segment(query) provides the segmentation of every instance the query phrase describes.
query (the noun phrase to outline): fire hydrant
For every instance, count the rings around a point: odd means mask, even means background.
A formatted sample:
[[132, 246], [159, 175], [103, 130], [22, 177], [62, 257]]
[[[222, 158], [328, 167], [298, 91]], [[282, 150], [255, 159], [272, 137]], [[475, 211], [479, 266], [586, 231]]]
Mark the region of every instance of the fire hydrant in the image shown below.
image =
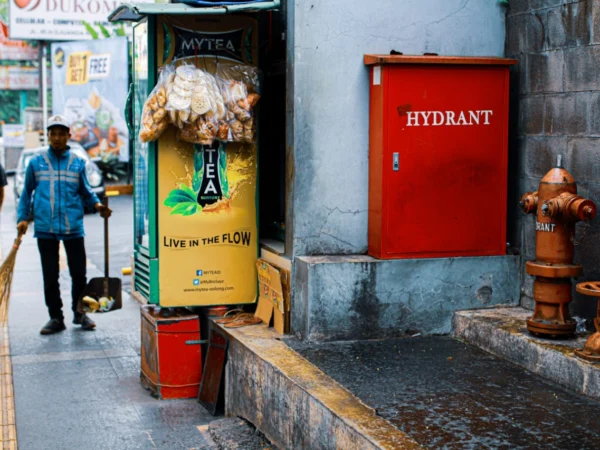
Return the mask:
[[535, 309], [532, 317], [527, 320], [527, 327], [530, 333], [544, 337], [569, 337], [575, 335], [576, 323], [572, 318], [569, 311], [569, 304], [572, 300], [572, 289], [571, 278], [579, 276], [582, 271], [582, 266], [573, 264], [575, 225], [578, 221], [589, 221], [596, 216], [596, 205], [590, 200], [578, 196], [576, 182], [570, 173], [563, 168], [559, 157], [557, 166], [549, 171], [540, 182], [537, 192], [529, 192], [524, 194], [520, 202], [521, 207], [525, 213], [536, 213], [536, 260], [526, 262], [526, 272], [535, 277], [533, 292], [535, 303]]

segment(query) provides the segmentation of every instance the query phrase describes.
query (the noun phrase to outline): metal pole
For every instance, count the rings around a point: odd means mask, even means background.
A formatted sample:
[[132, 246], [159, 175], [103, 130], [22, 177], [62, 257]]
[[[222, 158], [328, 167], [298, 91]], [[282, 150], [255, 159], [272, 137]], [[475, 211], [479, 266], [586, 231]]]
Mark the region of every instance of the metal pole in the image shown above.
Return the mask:
[[38, 72], [39, 76], [38, 89], [38, 106], [41, 106], [43, 103], [43, 76], [42, 71], [44, 56], [44, 51], [43, 53], [44, 45], [44, 41], [38, 41], [39, 48], [38, 59]]
[[47, 61], [46, 54], [47, 44], [44, 40], [41, 44], [42, 60], [42, 91], [43, 89], [42, 98], [43, 100], [42, 104], [43, 122], [43, 126], [44, 146], [48, 145], [47, 133], [46, 132], [48, 120], [47, 90], [48, 89], [47, 82]]

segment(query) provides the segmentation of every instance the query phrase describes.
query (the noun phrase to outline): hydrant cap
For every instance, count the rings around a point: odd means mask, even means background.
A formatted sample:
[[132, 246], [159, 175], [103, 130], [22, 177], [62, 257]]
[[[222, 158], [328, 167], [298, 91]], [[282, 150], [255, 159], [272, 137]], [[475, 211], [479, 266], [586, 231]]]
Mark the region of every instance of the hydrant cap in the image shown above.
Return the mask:
[[541, 183], [560, 184], [575, 184], [575, 180], [573, 176], [569, 172], [563, 168], [553, 168], [545, 175], [541, 181]]

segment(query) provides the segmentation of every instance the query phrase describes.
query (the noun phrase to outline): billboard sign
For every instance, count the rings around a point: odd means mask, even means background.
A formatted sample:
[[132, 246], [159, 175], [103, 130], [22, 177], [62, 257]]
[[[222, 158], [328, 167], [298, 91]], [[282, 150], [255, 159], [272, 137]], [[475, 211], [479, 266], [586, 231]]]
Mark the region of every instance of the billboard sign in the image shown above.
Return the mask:
[[128, 93], [128, 54], [127, 37], [109, 39], [63, 43], [53, 43], [51, 47], [52, 61], [53, 114], [62, 114], [70, 121], [72, 139], [80, 143], [92, 158], [104, 157], [108, 155], [118, 155], [119, 161], [129, 161], [129, 133], [123, 114]]
[[2, 124], [2, 134], [4, 147], [11, 148], [20, 148], [24, 147], [24, 133], [25, 127], [21, 124]]
[[9, 66], [0, 66], [0, 89], [11, 90], [37, 90], [39, 87], [39, 72], [37, 68], [31, 67]]
[[[86, 24], [93, 25], [101, 24], [109, 29], [110, 25], [107, 21], [108, 15], [122, 3], [117, 0], [8, 0], [10, 7], [10, 38], [15, 39], [44, 40], [58, 41], [65, 40], [77, 40], [92, 39], [92, 35], [87, 31]], [[81, 20], [85, 17], [85, 22]]]
[[38, 46], [34, 43], [22, 41], [14, 41], [9, 39], [8, 18], [8, 4], [9, 0], [0, 0], [0, 60], [37, 60], [39, 52]]

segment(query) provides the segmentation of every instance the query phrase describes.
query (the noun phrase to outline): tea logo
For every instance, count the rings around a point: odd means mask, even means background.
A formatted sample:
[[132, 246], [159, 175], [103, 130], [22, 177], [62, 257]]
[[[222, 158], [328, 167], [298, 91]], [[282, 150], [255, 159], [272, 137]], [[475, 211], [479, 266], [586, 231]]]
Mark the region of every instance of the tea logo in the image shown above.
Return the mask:
[[251, 30], [245, 38], [243, 29], [221, 32], [200, 32], [173, 26], [175, 49], [175, 58], [180, 58], [188, 56], [210, 56], [214, 58], [220, 58], [227, 59], [238, 62], [251, 62], [251, 52], [245, 51], [245, 47], [251, 44], [248, 40], [251, 34]]
[[227, 174], [227, 156], [222, 143], [217, 142], [211, 146], [195, 145], [194, 162], [194, 170], [191, 187], [185, 184], [180, 184], [178, 189], [172, 190], [164, 201], [162, 205], [172, 208], [171, 215], [179, 215], [187, 216], [202, 212], [203, 208], [213, 204], [225, 198], [229, 200], [229, 184]]
[[203, 207], [215, 203], [225, 197], [229, 198], [229, 187], [226, 170], [227, 161], [226, 160], [226, 154], [219, 145], [217, 148], [211, 147], [204, 147], [203, 150], [197, 151], [195, 155], [195, 165], [196, 173], [193, 182], [200, 185], [197, 196], [197, 202]]

